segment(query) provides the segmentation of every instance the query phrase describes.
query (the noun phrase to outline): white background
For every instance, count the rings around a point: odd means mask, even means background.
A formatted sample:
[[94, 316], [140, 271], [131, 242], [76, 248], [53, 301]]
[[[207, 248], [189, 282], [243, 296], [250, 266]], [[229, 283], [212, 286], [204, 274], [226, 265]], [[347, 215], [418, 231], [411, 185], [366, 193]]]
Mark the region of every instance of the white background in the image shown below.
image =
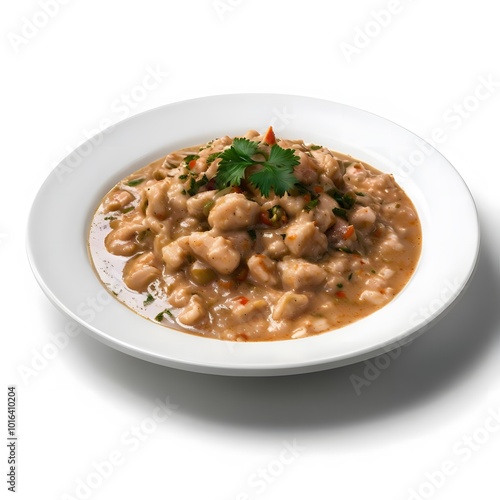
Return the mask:
[[[42, 1], [26, 0], [3, 5], [1, 98], [3, 187], [0, 227], [2, 366], [4, 401], [9, 383], [18, 386], [18, 499], [118, 498], [295, 499], [312, 498], [441, 499], [498, 498], [498, 468], [500, 449], [500, 262], [500, 212], [498, 143], [500, 107], [500, 31], [493, 1], [367, 0], [355, 2], [240, 0], [151, 1], [48, 1], [43, 14]], [[364, 363], [316, 374], [268, 379], [242, 379], [194, 374], [156, 366], [115, 351], [81, 333], [64, 342], [74, 323], [53, 307], [37, 285], [25, 256], [25, 233], [30, 204], [44, 179], [65, 155], [101, 127], [152, 107], [193, 97], [236, 92], [278, 92], [320, 97], [366, 109], [394, 121], [428, 140], [439, 127], [447, 137], [436, 145], [462, 175], [476, 199], [483, 238], [477, 271], [459, 306], [380, 371]], [[149, 69], [161, 75], [156, 86], [145, 93], [135, 90], [140, 99], [124, 101], [142, 82]], [[352, 385], [353, 375], [371, 378], [358, 396]], [[469, 228], [458, 220], [449, 222], [467, 238]], [[1, 447], [2, 472], [7, 470], [7, 448]], [[442, 195], [454, 203], [461, 203], [443, 186]], [[171, 407], [168, 413], [158, 408], [157, 397]], [[2, 491], [8, 487], [3, 472]]]

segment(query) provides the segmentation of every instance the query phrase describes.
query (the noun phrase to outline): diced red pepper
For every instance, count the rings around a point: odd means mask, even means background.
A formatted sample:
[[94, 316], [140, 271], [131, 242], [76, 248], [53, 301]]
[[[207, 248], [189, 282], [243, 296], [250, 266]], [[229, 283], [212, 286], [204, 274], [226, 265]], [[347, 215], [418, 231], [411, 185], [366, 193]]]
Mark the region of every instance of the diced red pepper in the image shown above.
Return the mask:
[[196, 163], [196, 159], [194, 159], [190, 161], [189, 164], [189, 168], [191, 169], [195, 167]]
[[338, 291], [334, 294], [338, 297], [341, 298], [346, 298], [346, 295], [344, 291]]
[[267, 211], [261, 211], [260, 214], [260, 222], [268, 226], [273, 226], [273, 224], [269, 217]]
[[263, 141], [263, 142], [269, 144], [267, 145], [272, 145], [276, 144], [276, 140], [274, 132], [272, 126], [270, 126], [267, 130], [264, 136]]
[[346, 229], [344, 233], [343, 238], [345, 240], [349, 239], [350, 237], [354, 235], [354, 227], [353, 225], [349, 225]]
[[314, 186], [313, 191], [314, 189], [314, 192], [318, 194], [323, 192], [324, 190], [322, 186], [316, 185], [318, 186]]
[[234, 297], [236, 298], [232, 299], [240, 302], [240, 304], [245, 305], [249, 302], [249, 299], [243, 296], [237, 296], [239, 297]]

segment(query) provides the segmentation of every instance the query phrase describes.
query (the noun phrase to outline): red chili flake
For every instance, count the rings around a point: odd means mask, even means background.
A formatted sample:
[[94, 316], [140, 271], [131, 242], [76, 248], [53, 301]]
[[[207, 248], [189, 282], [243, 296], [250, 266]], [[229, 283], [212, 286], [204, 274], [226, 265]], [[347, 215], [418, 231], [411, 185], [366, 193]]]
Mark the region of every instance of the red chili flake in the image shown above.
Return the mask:
[[249, 301], [249, 299], [243, 296], [240, 296], [236, 297], [232, 300], [236, 300], [239, 301], [242, 305], [246, 305]]

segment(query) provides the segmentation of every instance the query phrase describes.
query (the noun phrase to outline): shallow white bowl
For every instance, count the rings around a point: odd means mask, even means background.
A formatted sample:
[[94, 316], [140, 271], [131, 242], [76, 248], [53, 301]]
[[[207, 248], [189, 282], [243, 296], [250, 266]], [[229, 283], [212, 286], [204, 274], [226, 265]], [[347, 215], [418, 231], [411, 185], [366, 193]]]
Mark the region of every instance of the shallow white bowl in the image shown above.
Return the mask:
[[[383, 118], [355, 108], [318, 99], [294, 96], [265, 94], [235, 94], [196, 99], [165, 106], [131, 117], [87, 141], [62, 161], [48, 177], [34, 200], [28, 227], [28, 256], [38, 282], [54, 304], [85, 327], [93, 337], [128, 354], [160, 364], [199, 372], [230, 375], [277, 375], [315, 371], [344, 365], [366, 359], [408, 342], [422, 332], [450, 306], [464, 289], [474, 269], [479, 245], [479, 230], [474, 202], [463, 180], [451, 165], [439, 152], [410, 132]], [[234, 343], [195, 336], [158, 325], [139, 316], [116, 300], [104, 289], [93, 270], [87, 251], [87, 235], [92, 216], [103, 195], [120, 179], [151, 161], [179, 148], [205, 142], [216, 137], [243, 134], [249, 129], [264, 130], [272, 124], [278, 136], [301, 139], [350, 154], [385, 172], [390, 172], [414, 202], [421, 220], [423, 235], [422, 255], [416, 272], [404, 290], [390, 303], [375, 313], [349, 326], [305, 339], [257, 343]], [[457, 220], [466, 230], [467, 237], [456, 230]]]

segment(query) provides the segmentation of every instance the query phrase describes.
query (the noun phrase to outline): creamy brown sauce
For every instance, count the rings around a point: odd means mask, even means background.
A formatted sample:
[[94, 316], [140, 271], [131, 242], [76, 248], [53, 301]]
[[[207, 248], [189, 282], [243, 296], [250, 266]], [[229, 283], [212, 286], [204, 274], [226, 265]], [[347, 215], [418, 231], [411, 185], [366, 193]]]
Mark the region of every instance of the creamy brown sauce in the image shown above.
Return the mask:
[[[202, 145], [179, 150], [155, 161], [125, 178], [109, 191], [95, 213], [89, 233], [89, 250], [94, 267], [102, 282], [118, 300], [141, 315], [160, 324], [196, 334], [225, 340], [262, 341], [299, 338], [339, 328], [369, 315], [389, 302], [406, 285], [417, 265], [421, 248], [421, 228], [414, 205], [393, 178], [350, 156], [296, 140], [277, 139], [277, 144], [286, 149], [293, 149], [301, 161], [293, 170], [300, 184], [288, 194], [264, 198], [252, 184], [245, 182], [240, 187], [216, 190], [214, 180], [221, 159], [213, 157], [231, 146], [233, 138], [223, 137]], [[266, 147], [264, 136], [250, 130], [245, 137]]]

